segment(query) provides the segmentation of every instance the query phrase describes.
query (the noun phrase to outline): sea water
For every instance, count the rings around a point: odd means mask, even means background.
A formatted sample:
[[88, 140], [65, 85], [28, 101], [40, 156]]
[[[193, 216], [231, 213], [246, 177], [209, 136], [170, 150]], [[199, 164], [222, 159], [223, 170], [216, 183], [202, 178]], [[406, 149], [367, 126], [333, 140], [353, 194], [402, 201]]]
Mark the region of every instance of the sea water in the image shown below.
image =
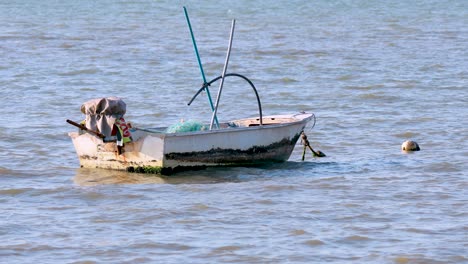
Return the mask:
[[[1, 100], [0, 187], [0, 262], [5, 263], [408, 263], [468, 263], [468, 117], [468, 2], [463, 0], [443, 1], [224, 1], [41, 1], [0, 1], [0, 96]], [[191, 105], [186, 105], [203, 83], [182, 7], [187, 6], [207, 80], [222, 74], [232, 20], [237, 19], [228, 71], [248, 76], [259, 90], [264, 115], [303, 112], [314, 112], [318, 121], [305, 129], [313, 148], [325, 152], [327, 157], [315, 159], [309, 151], [303, 162], [300, 141], [288, 162], [256, 168], [224, 168], [182, 173], [171, 177], [99, 170], [81, 169], [68, 133], [77, 129], [65, 123], [65, 119], [82, 120], [80, 105], [91, 98], [119, 96], [127, 103], [126, 120], [137, 126], [153, 127], [174, 125], [182, 120], [211, 121], [211, 112], [206, 94], [202, 93]], [[231, 77], [225, 81], [217, 116], [222, 121], [259, 115], [255, 96], [248, 84]], [[399, 146], [407, 139], [418, 141], [421, 152], [402, 153]], [[213, 100], [218, 96], [217, 84], [209, 87]]]

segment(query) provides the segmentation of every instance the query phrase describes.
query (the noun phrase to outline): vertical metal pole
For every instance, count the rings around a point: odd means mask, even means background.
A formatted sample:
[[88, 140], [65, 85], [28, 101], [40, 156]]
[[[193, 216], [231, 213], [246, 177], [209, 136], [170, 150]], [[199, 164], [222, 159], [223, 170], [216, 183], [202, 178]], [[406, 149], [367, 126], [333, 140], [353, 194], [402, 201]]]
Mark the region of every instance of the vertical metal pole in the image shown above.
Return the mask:
[[[216, 115], [220, 99], [226, 73], [230, 56], [231, 49], [234, 32], [235, 24], [235, 20], [232, 20], [231, 30], [230, 34], [228, 50], [227, 49], [227, 54], [223, 70], [221, 77], [221, 80], [219, 90], [217, 95], [216, 104], [213, 113], [210, 125], [210, 130], [212, 129], [213, 125]], [[219, 124], [217, 124], [218, 129], [219, 128]]]
[[[205, 75], [200, 57], [195, 39], [191, 25], [187, 10], [185, 6], [183, 8], [187, 22], [190, 32], [194, 48], [199, 66], [203, 80], [203, 85], [206, 85], [207, 83]], [[214, 111], [214, 108], [212, 100], [209, 89], [208, 87], [205, 87], [205, 91], [206, 91], [210, 106], [212, 111]], [[218, 127], [219, 125], [218, 120], [215, 114], [215, 120]]]

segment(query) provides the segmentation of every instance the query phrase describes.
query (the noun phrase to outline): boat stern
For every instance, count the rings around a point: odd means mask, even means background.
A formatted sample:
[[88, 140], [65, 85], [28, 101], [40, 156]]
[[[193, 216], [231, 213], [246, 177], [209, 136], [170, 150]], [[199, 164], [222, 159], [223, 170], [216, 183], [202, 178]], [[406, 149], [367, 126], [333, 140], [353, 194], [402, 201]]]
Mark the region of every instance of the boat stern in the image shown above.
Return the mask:
[[105, 142], [101, 139], [87, 133], [81, 134], [77, 132], [70, 132], [69, 135], [73, 143], [80, 162], [80, 166], [84, 168], [98, 168], [118, 170], [124, 170], [134, 172], [157, 172], [161, 170], [163, 166], [163, 161], [162, 156], [164, 144], [162, 138], [151, 136], [139, 136], [137, 140], [126, 144], [121, 153], [119, 153], [116, 142]]

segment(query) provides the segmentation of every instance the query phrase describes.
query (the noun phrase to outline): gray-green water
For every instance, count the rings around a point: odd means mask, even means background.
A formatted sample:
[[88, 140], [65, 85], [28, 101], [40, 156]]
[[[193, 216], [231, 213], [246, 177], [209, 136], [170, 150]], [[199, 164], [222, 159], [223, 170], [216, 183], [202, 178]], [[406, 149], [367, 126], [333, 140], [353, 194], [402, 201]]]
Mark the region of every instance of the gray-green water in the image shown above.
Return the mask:
[[[468, 81], [468, 1], [293, 1], [286, 3], [274, 1], [21, 1], [0, 1], [0, 96], [2, 100], [0, 158], [0, 262], [5, 263], [222, 263], [464, 263], [468, 262], [468, 164]], [[81, 120], [80, 105], [89, 99], [104, 96], [120, 96], [127, 102], [127, 120], [143, 126], [167, 126], [184, 119], [211, 120], [206, 97], [200, 97], [188, 108], [186, 104], [202, 83], [183, 11], [184, 4], [188, 9], [208, 80], [221, 74], [228, 42], [231, 19], [237, 20], [229, 71], [249, 76], [259, 90], [265, 115], [304, 111], [314, 112], [318, 119], [315, 127], [306, 130], [313, 147], [327, 153], [327, 158], [301, 160], [302, 148], [298, 144], [289, 162], [258, 168], [213, 169], [184, 173], [171, 178], [109, 171], [81, 169], [67, 132], [75, 130], [65, 119]], [[221, 120], [257, 115], [255, 97], [243, 83], [227, 79], [217, 117]], [[398, 149], [405, 139], [415, 139], [421, 146], [421, 152], [405, 154]]]

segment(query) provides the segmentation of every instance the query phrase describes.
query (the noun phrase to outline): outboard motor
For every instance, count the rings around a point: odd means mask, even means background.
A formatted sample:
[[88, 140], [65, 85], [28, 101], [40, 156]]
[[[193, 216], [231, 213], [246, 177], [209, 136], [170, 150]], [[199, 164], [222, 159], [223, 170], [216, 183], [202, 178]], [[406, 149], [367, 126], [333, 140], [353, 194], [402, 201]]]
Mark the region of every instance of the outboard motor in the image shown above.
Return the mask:
[[131, 142], [131, 135], [129, 130], [130, 126], [125, 121], [123, 117], [126, 112], [126, 105], [124, 101], [117, 97], [109, 97], [107, 98], [99, 98], [90, 100], [84, 103], [81, 107], [81, 112], [86, 115], [85, 124], [86, 128], [92, 131], [97, 131], [105, 136], [104, 141], [108, 142], [113, 141], [117, 141], [117, 145], [122, 147], [124, 143]]

